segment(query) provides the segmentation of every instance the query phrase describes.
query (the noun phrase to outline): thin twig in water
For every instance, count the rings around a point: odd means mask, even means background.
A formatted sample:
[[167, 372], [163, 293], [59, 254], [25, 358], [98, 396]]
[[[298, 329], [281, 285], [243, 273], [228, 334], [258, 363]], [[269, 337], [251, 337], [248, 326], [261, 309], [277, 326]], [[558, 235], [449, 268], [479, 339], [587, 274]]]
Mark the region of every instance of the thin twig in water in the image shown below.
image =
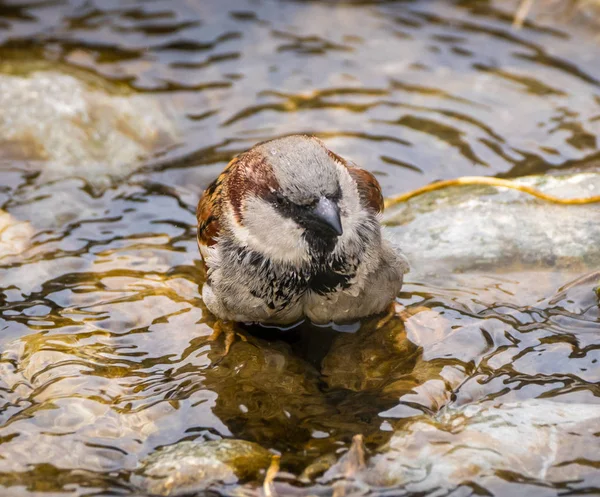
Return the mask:
[[524, 22], [532, 7], [535, 0], [521, 0], [520, 4], [516, 12], [514, 17], [513, 26], [518, 29], [522, 27]]
[[267, 471], [263, 484], [263, 488], [265, 497], [277, 497], [276, 493], [273, 486], [273, 482], [276, 476], [279, 471], [280, 465], [280, 455], [274, 455], [271, 460], [271, 463]]
[[398, 204], [425, 193], [453, 186], [474, 185], [487, 185], [518, 190], [549, 202], [564, 205], [578, 205], [596, 203], [600, 202], [600, 195], [583, 198], [566, 199], [546, 194], [532, 187], [516, 183], [510, 180], [488, 177], [473, 176], [471, 177], [464, 177], [436, 182], [397, 196], [385, 200], [385, 208]]

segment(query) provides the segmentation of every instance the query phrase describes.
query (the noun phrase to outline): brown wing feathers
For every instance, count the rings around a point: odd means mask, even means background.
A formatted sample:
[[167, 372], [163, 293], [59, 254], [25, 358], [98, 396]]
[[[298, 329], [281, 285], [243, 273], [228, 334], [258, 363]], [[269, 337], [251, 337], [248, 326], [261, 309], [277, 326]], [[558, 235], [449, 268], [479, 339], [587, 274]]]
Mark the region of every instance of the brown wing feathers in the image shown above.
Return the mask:
[[328, 154], [336, 161], [346, 166], [351, 176], [357, 184], [357, 188], [362, 202], [365, 207], [377, 213], [383, 212], [384, 206], [384, 200], [379, 183], [373, 174], [361, 168], [350, 166], [346, 160], [333, 152], [328, 150]]
[[384, 200], [380, 186], [377, 180], [373, 174], [363, 169], [347, 166], [350, 174], [356, 183], [361, 200], [364, 206], [376, 213], [382, 212], [384, 208]]
[[251, 150], [232, 160], [216, 180], [209, 186], [200, 199], [197, 209], [198, 231], [198, 242], [200, 246], [210, 246], [215, 243], [221, 228], [219, 220], [223, 210], [223, 202], [228, 202], [236, 218], [240, 223], [242, 215], [241, 211], [243, 200], [251, 192], [260, 197], [264, 197], [271, 191], [279, 187], [271, 169], [263, 156], [255, 151]]
[[237, 162], [237, 158], [232, 160], [224, 170], [210, 186], [204, 192], [198, 204], [196, 214], [198, 222], [198, 242], [199, 246], [210, 246], [215, 243], [220, 230], [219, 220], [221, 212], [221, 203], [222, 201], [221, 192], [223, 188], [223, 183], [234, 167]]

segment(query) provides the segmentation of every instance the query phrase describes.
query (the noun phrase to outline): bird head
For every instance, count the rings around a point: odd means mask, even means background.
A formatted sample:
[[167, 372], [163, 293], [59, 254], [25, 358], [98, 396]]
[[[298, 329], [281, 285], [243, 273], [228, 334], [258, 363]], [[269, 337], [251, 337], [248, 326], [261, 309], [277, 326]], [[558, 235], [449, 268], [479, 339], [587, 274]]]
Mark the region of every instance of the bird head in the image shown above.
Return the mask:
[[345, 160], [328, 150], [320, 140], [308, 136], [294, 135], [258, 144], [235, 159], [223, 181], [227, 185], [224, 190], [225, 204], [224, 209], [230, 231], [239, 243], [276, 261], [298, 262], [325, 257], [348, 244], [355, 243], [361, 236], [361, 227], [366, 223], [373, 225], [376, 213], [381, 209], [382, 200], [379, 185], [370, 173], [348, 165]]

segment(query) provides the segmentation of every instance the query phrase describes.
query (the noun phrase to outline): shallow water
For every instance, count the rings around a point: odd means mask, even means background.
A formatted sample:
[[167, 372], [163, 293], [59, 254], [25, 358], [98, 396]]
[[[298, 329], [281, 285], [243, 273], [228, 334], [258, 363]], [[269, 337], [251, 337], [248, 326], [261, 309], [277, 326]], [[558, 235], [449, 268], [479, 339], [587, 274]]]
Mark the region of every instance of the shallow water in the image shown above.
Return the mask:
[[[97, 75], [155, 97], [170, 105], [182, 131], [181, 144], [149, 160], [133, 175], [112, 168], [113, 187], [97, 188], [94, 177], [42, 181], [36, 173], [48, 165], [5, 160], [0, 165], [0, 207], [23, 225], [26, 248], [0, 253], [0, 483], [9, 495], [126, 494], [133, 491], [128, 481], [139, 460], [158, 447], [184, 440], [245, 439], [282, 453], [282, 469], [297, 476], [319, 456], [343, 452], [355, 434], [363, 433], [368, 450], [375, 450], [414, 416], [437, 413], [442, 407], [543, 398], [566, 403], [599, 404], [600, 315], [592, 289], [599, 279], [596, 266], [568, 274], [547, 268], [420, 277], [414, 272], [398, 299], [404, 314], [376, 331], [374, 318], [356, 328], [303, 328], [287, 332], [283, 341], [267, 330], [255, 330], [219, 363], [222, 345], [207, 341], [213, 320], [201, 303], [199, 285], [204, 277], [196, 249], [194, 208], [200, 192], [234, 154], [261, 140], [294, 132], [318, 133], [333, 150], [376, 173], [387, 196], [439, 179], [473, 174], [510, 176], [573, 169], [600, 170], [600, 52], [592, 31], [554, 20], [513, 30], [509, 11], [487, 2], [415, 2], [163, 1], [44, 2], [0, 5], [0, 60], [42, 59]], [[546, 491], [600, 492], [597, 477], [546, 485]], [[512, 493], [539, 490], [539, 483], [506, 475]], [[577, 463], [598, 468], [598, 460]]]

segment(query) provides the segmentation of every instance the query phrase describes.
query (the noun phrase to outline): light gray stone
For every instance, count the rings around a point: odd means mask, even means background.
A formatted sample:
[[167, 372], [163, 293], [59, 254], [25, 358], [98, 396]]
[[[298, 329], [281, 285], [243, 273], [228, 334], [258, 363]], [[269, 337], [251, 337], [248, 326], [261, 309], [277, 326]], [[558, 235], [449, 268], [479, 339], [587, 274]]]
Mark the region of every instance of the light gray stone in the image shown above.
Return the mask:
[[163, 104], [156, 97], [115, 90], [112, 94], [110, 83], [94, 84], [54, 69], [47, 68], [23, 74], [0, 74], [0, 158], [48, 161], [41, 170], [44, 178], [53, 179], [71, 175], [83, 177], [95, 183], [106, 181], [106, 177], [126, 175], [140, 165], [140, 161], [177, 142], [178, 131], [173, 118]]
[[5, 257], [21, 254], [28, 246], [34, 231], [30, 224], [24, 221], [19, 221], [5, 211], [0, 210], [0, 260]]
[[[516, 190], [484, 186], [463, 186], [447, 188], [418, 196], [387, 211], [384, 218], [389, 236], [400, 246], [409, 259], [413, 271], [421, 274], [445, 272], [490, 271], [498, 272], [527, 269], [566, 269], [575, 271], [600, 268], [600, 203], [580, 205], [561, 205], [541, 200]], [[518, 178], [515, 183], [533, 186], [548, 194], [566, 198], [586, 197], [600, 195], [600, 173], [581, 173], [561, 177], [537, 176]]]
[[236, 484], [239, 478], [256, 478], [261, 469], [268, 468], [272, 455], [265, 449], [254, 443], [238, 440], [224, 440], [204, 442], [182, 442], [160, 449], [149, 456], [141, 463], [141, 469], [131, 478], [134, 485], [151, 494], [164, 496], [179, 495], [205, 490], [216, 484]]
[[432, 495], [445, 495], [448, 490], [461, 484], [478, 484], [490, 489], [506, 484], [501, 475], [510, 473], [526, 480], [550, 482], [571, 481], [594, 471], [594, 464], [599, 464], [600, 442], [595, 434], [600, 428], [600, 405], [568, 404], [540, 400], [498, 405], [471, 405], [461, 409], [443, 411], [435, 418], [424, 416], [417, 418], [393, 436], [389, 443], [373, 456], [360, 479], [370, 485], [379, 487], [402, 486], [407, 490], [416, 492], [433, 491]]

